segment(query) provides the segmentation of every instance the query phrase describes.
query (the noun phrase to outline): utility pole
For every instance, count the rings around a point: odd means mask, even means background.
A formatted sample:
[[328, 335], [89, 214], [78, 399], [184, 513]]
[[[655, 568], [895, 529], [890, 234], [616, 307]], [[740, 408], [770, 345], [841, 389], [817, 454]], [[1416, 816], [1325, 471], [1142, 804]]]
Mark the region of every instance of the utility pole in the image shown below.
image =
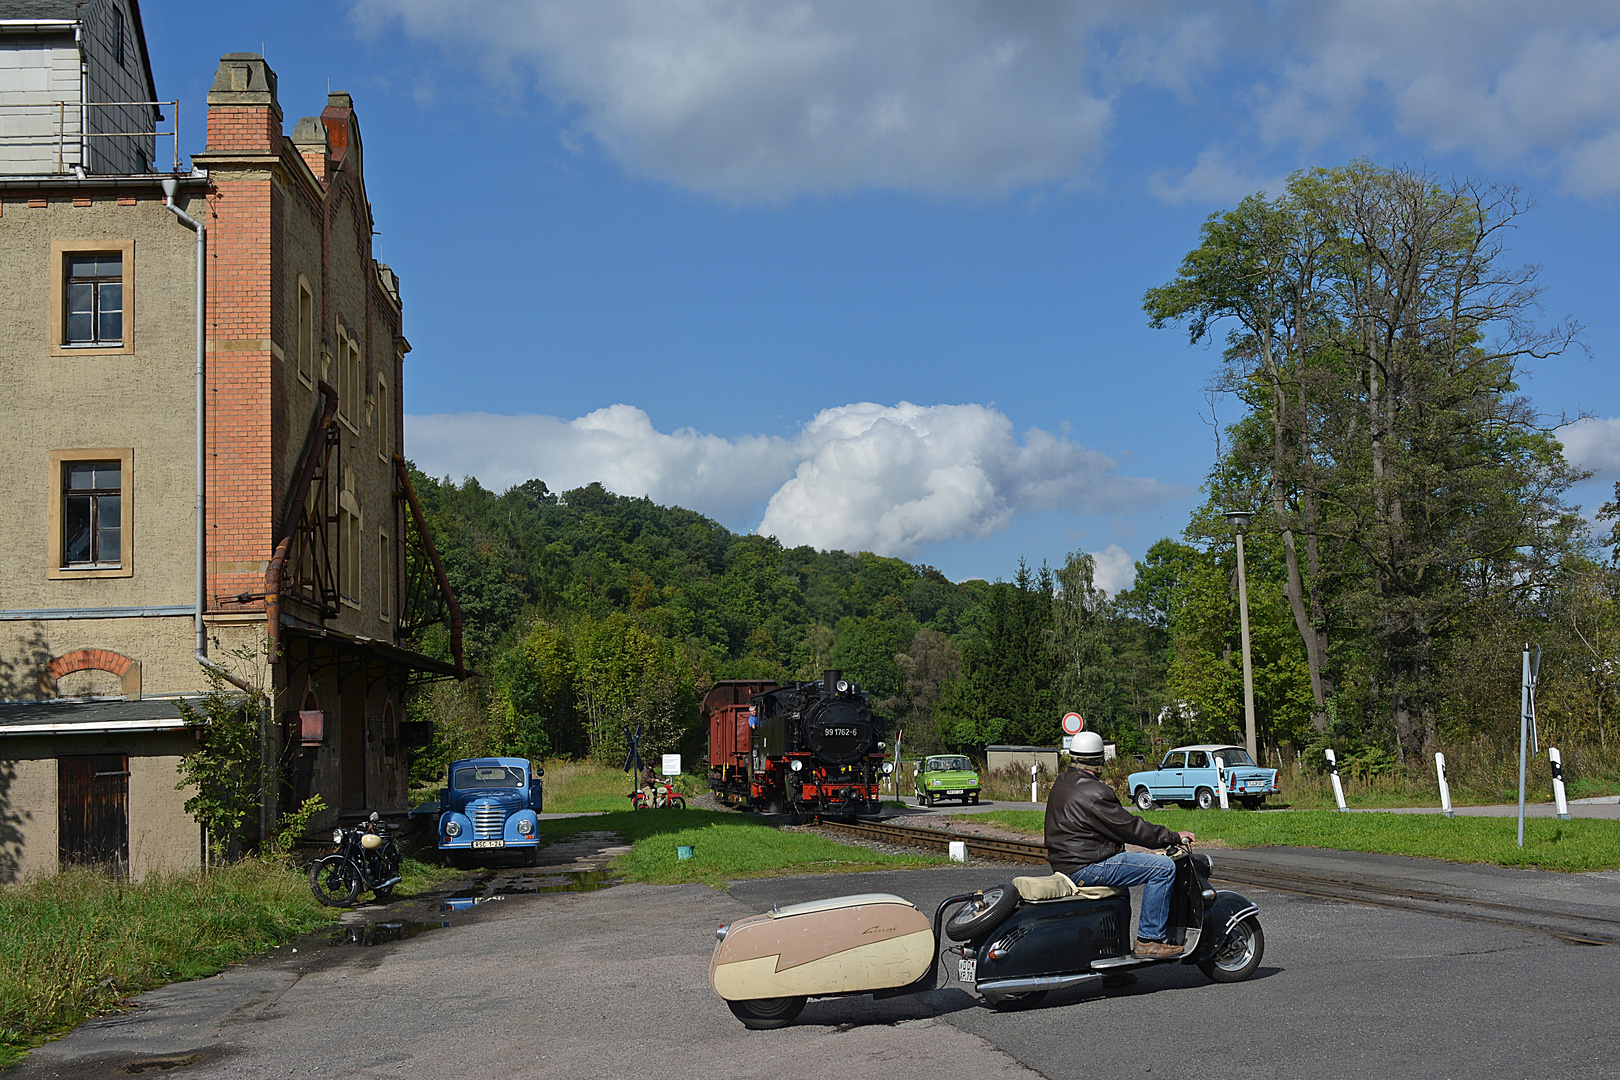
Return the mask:
[[1252, 520], [1252, 513], [1248, 511], [1228, 511], [1225, 516], [1235, 532], [1237, 560], [1237, 571], [1240, 607], [1241, 645], [1243, 672], [1246, 746], [1251, 762], [1258, 762], [1249, 619], [1246, 590], [1246, 577], [1244, 557], [1244, 536]]

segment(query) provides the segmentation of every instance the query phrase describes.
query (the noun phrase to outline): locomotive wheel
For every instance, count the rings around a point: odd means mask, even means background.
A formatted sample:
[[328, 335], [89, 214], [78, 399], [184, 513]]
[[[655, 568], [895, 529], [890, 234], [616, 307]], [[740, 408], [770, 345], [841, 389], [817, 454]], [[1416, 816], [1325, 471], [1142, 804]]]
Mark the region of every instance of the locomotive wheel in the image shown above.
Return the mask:
[[1198, 965], [1201, 971], [1213, 981], [1223, 983], [1241, 982], [1249, 978], [1259, 966], [1264, 950], [1264, 936], [1257, 919], [1251, 916], [1240, 921], [1233, 928], [1214, 956]]
[[953, 941], [966, 942], [993, 929], [1006, 919], [1017, 906], [1021, 898], [1011, 883], [987, 889], [958, 908], [944, 924], [944, 935]]
[[806, 1002], [806, 996], [727, 1001], [728, 1007], [749, 1029], [760, 1030], [780, 1028], [792, 1022], [802, 1010]]

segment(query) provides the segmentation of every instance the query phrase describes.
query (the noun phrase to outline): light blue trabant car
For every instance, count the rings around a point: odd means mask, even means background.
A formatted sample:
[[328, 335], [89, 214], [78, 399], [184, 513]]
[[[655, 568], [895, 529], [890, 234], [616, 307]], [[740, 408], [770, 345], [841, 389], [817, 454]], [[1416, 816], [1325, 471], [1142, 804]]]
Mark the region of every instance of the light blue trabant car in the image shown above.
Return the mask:
[[437, 848], [453, 863], [471, 862], [474, 858], [510, 854], [520, 856], [527, 865], [534, 865], [540, 841], [538, 834], [538, 814], [543, 806], [542, 769], [535, 768], [531, 776], [529, 761], [521, 758], [494, 757], [457, 760], [448, 767], [448, 786], [441, 790]]
[[1226, 767], [1229, 797], [1250, 809], [1259, 809], [1268, 795], [1277, 793], [1277, 770], [1255, 766], [1243, 747], [1224, 744], [1201, 744], [1173, 749], [1167, 753], [1157, 769], [1132, 773], [1127, 781], [1135, 806], [1142, 810], [1152, 809], [1156, 803], [1176, 802], [1207, 809], [1218, 802], [1218, 782], [1215, 758], [1222, 758]]

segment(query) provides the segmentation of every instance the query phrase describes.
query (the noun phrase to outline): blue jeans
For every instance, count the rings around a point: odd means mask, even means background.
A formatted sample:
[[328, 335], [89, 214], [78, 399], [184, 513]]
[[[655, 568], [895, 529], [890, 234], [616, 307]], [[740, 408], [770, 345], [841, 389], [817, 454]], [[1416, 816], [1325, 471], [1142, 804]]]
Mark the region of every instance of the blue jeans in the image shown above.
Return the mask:
[[1077, 885], [1126, 887], [1141, 884], [1144, 888], [1137, 937], [1146, 941], [1162, 941], [1166, 938], [1170, 896], [1175, 877], [1175, 864], [1168, 856], [1152, 853], [1122, 851], [1113, 857], [1083, 868], [1069, 875]]

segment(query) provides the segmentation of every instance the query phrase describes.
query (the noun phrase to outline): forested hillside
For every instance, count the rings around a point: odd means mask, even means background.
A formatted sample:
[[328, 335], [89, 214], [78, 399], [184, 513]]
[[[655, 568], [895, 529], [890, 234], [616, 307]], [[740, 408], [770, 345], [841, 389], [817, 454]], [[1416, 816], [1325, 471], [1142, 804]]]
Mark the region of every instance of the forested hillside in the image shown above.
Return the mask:
[[869, 554], [782, 547], [771, 538], [734, 534], [702, 515], [589, 486], [557, 495], [538, 479], [500, 493], [412, 474], [465, 615], [468, 664], [484, 677], [420, 694], [414, 713], [439, 722], [436, 755], [497, 751], [622, 759], [622, 725], [647, 727], [646, 749], [704, 753], [696, 703], [715, 679], [811, 677], [836, 666], [869, 689], [914, 752], [1057, 741], [1059, 716], [1073, 708], [1129, 750], [1188, 739], [1239, 739], [1244, 725], [1235, 554], [1226, 510], [1251, 511], [1247, 568], [1258, 737], [1264, 747], [1335, 748], [1361, 772], [1419, 765], [1442, 742], [1488, 757], [1516, 749], [1520, 649], [1529, 641], [1545, 650], [1539, 701], [1543, 737], [1607, 754], [1620, 678], [1620, 576], [1567, 494], [1580, 475], [1518, 387], [1524, 367], [1579, 342], [1574, 322], [1538, 326], [1536, 268], [1512, 265], [1500, 239], [1525, 209], [1516, 191], [1359, 163], [1297, 174], [1277, 199], [1257, 195], [1211, 218], [1174, 277], [1143, 299], [1149, 323], [1184, 327], [1194, 344], [1226, 335], [1215, 385], [1240, 412], [1222, 435], [1200, 504], [1179, 539], [1159, 540], [1136, 565], [1135, 586], [1110, 598], [1093, 587], [1091, 556], [1073, 551], [1060, 566], [1004, 566], [997, 581], [952, 582], [931, 568]]

